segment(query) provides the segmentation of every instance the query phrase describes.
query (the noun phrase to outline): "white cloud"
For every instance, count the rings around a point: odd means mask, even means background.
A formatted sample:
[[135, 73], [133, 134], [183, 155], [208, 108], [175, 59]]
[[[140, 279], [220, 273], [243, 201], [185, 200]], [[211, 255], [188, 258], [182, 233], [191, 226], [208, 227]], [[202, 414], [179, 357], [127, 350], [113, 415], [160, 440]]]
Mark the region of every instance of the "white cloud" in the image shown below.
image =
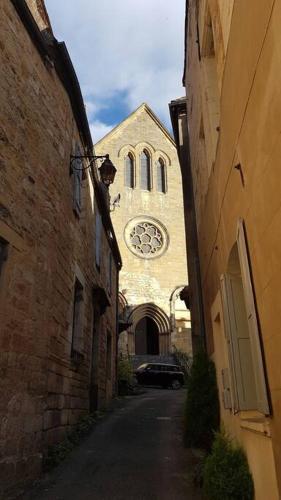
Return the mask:
[[90, 124], [90, 129], [92, 137], [93, 142], [94, 144], [96, 143], [109, 132], [110, 132], [115, 125], [111, 125], [109, 126], [99, 121], [95, 121], [91, 123]]
[[113, 96], [118, 91], [126, 92], [129, 111], [133, 110], [145, 100], [165, 123], [169, 125], [168, 106], [169, 101], [184, 94], [181, 84], [183, 61], [184, 16], [185, 0], [113, 0], [104, 0], [100, 2], [89, 0], [67, 0], [67, 9], [65, 0], [46, 0], [46, 2], [56, 37], [66, 42], [79, 78], [82, 90], [86, 101], [90, 99], [96, 108], [91, 108], [91, 115], [95, 115], [99, 108], [100, 101]]

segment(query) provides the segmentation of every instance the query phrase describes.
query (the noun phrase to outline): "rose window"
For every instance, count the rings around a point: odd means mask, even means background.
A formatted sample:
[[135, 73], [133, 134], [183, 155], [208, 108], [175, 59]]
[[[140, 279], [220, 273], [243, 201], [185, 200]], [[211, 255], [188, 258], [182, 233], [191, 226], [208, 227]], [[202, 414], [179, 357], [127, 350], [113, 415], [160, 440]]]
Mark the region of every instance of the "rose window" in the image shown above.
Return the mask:
[[155, 225], [148, 222], [142, 222], [133, 227], [130, 233], [130, 240], [131, 244], [136, 252], [144, 256], [149, 256], [157, 253], [163, 246], [163, 236], [160, 230]]
[[129, 250], [137, 257], [145, 259], [151, 259], [160, 257], [164, 254], [168, 247], [169, 242], [169, 238], [167, 230], [161, 222], [153, 217], [149, 216], [139, 216], [130, 220], [125, 227], [124, 232], [124, 239]]

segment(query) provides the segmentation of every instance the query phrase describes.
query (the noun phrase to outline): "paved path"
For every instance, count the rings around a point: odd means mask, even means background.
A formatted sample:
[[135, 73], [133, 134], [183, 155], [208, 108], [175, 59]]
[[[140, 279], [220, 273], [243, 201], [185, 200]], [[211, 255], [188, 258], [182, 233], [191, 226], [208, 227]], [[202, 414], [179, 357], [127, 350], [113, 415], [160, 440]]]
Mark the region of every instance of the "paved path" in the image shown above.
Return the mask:
[[99, 423], [93, 432], [51, 476], [51, 482], [32, 495], [26, 495], [23, 499], [50, 500], [189, 500], [198, 500], [202, 498], [193, 489], [190, 474], [192, 455], [182, 447], [182, 415], [185, 393], [184, 389], [177, 391], [168, 390], [148, 389], [144, 395], [133, 397], [127, 400], [124, 406], [116, 410]]

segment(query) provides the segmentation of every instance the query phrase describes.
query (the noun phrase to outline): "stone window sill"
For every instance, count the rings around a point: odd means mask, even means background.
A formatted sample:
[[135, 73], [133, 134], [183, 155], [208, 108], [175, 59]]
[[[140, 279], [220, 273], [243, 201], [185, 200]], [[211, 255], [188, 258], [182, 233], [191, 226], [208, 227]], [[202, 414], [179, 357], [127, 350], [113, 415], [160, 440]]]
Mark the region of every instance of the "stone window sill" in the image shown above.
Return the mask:
[[240, 417], [240, 428], [260, 434], [261, 434], [267, 437], [271, 437], [271, 431], [268, 419], [263, 415], [259, 413], [255, 412], [241, 412]]

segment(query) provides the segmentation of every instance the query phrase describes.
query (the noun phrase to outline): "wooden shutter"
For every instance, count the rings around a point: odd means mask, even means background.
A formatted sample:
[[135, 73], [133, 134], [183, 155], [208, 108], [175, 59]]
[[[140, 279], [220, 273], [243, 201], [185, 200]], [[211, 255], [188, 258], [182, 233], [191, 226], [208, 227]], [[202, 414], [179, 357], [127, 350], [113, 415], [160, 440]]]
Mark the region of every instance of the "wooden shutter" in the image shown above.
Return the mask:
[[102, 221], [100, 213], [99, 213], [97, 209], [96, 216], [96, 236], [95, 240], [96, 246], [95, 250], [96, 260], [96, 265], [99, 269], [100, 265], [101, 249], [102, 222]]
[[221, 284], [224, 324], [229, 356], [229, 362], [231, 371], [233, 406], [234, 410], [255, 410], [257, 405], [256, 396], [256, 392], [251, 347], [248, 328], [241, 281], [241, 277], [235, 277], [228, 275], [224, 275], [221, 279]]
[[261, 346], [260, 334], [258, 324], [254, 294], [250, 268], [248, 252], [243, 221], [241, 218], [238, 223], [237, 236], [238, 249], [245, 300], [247, 318], [248, 322], [251, 346], [252, 353], [257, 396], [257, 409], [264, 414], [270, 414], [265, 376], [264, 365]]
[[232, 409], [233, 405], [232, 404], [231, 389], [230, 385], [229, 368], [225, 368], [221, 370], [222, 381], [223, 383], [223, 393], [222, 393], [224, 408], [227, 409]]

